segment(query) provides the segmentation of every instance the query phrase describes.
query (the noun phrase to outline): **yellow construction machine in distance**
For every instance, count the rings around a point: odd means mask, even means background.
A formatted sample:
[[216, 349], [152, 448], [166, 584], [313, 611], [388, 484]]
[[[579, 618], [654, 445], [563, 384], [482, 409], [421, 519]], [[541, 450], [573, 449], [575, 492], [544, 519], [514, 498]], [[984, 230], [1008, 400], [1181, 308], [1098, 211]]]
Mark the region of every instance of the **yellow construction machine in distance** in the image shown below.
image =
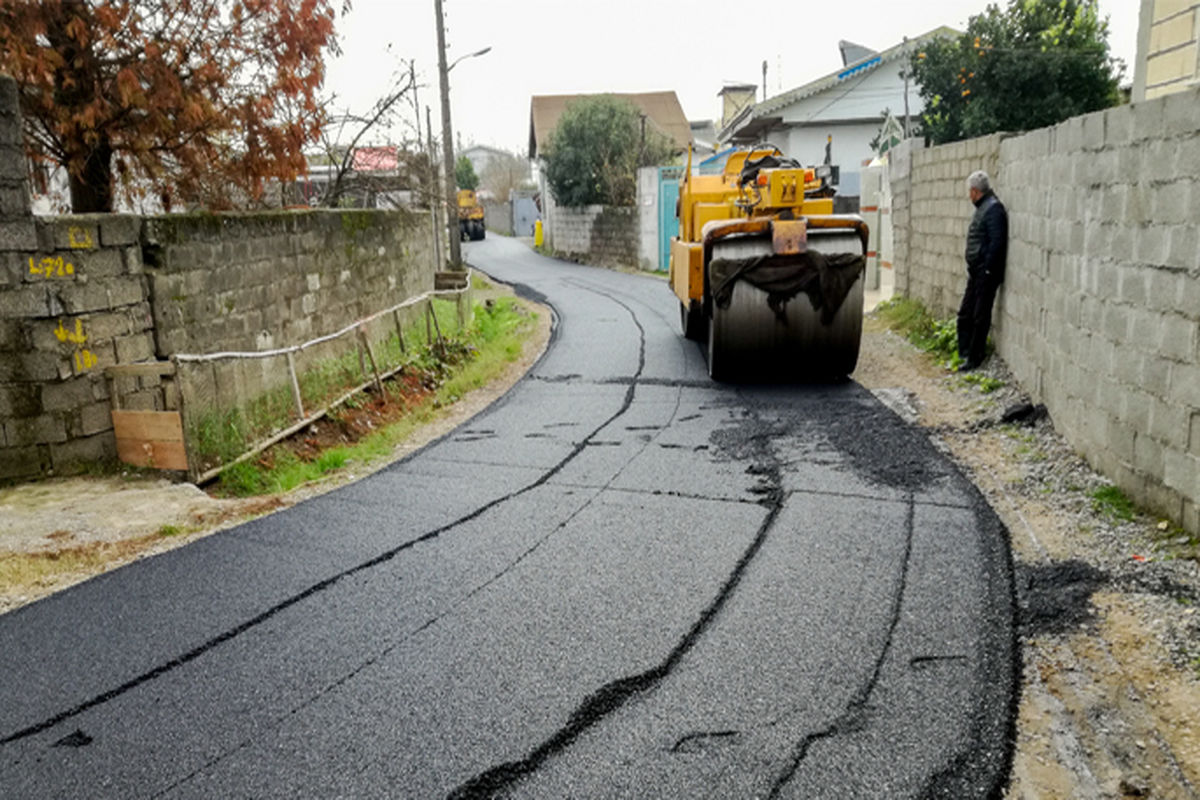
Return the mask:
[[670, 250], [670, 284], [680, 303], [682, 332], [690, 339], [707, 340], [708, 373], [715, 379], [820, 379], [849, 375], [857, 363], [861, 332], [867, 226], [859, 216], [833, 214], [833, 191], [817, 173], [784, 156], [777, 148], [770, 146], [731, 152], [720, 175], [692, 175], [690, 151], [678, 203], [679, 235], [672, 239]]
[[478, 200], [475, 191], [468, 189], [460, 189], [457, 193], [457, 201], [460, 230], [460, 237], [464, 240], [476, 241], [485, 239], [486, 232], [484, 208]]

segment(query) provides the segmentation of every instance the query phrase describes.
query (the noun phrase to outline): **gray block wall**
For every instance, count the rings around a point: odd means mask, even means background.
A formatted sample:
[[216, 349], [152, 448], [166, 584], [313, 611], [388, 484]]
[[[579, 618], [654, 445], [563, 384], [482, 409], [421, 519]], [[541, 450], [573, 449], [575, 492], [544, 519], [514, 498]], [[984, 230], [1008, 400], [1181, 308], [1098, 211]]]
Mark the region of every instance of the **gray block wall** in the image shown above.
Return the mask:
[[482, 203], [485, 210], [485, 223], [488, 231], [508, 236], [514, 235], [512, 217], [512, 203], [505, 201], [486, 200]]
[[543, 174], [541, 180], [545, 245], [550, 251], [563, 258], [604, 266], [638, 267], [642, 263], [640, 254], [641, 224], [638, 206], [621, 207], [596, 205], [573, 208], [559, 205], [554, 199]]
[[[16, 83], [0, 75], [0, 480], [43, 474], [71, 472], [115, 458], [104, 366], [153, 358], [152, 316], [142, 274], [141, 249], [136, 245], [140, 221], [125, 215], [79, 215], [67, 218], [36, 218], [31, 214]], [[165, 401], [160, 391], [135, 387], [127, 401], [128, 408], [157, 408]]]
[[1019, 136], [993, 137], [934, 148], [903, 151], [891, 164], [896, 247], [897, 291], [916, 297], [941, 316], [955, 312], [965, 281], [962, 252], [971, 207], [965, 198], [964, 178], [975, 168], [987, 168], [1010, 216], [1010, 251], [1006, 282], [997, 301], [995, 339], [997, 348], [1025, 390], [1048, 407], [1058, 429], [1087, 460], [1140, 503], [1198, 533], [1200, 525], [1200, 213], [1200, 88], [1095, 113]]
[[285, 211], [250, 214], [197, 214], [160, 216], [146, 219], [141, 236], [154, 313], [156, 348], [161, 358], [176, 354], [204, 354], [222, 351], [267, 350], [300, 343], [331, 333], [360, 318], [432, 288], [434, 265], [426, 216], [406, 211], [354, 210]]
[[[319, 211], [172, 215], [149, 218], [115, 214], [38, 217], [31, 215], [16, 84], [0, 75], [0, 480], [75, 472], [116, 458], [105, 366], [163, 359], [182, 353], [203, 354], [226, 350], [264, 350], [296, 344], [338, 330], [376, 311], [433, 288], [435, 268], [426, 218], [401, 211]], [[123, 379], [122, 406], [131, 409], [163, 409], [168, 400], [156, 379]], [[256, 365], [259, 387], [288, 374]], [[377, 337], [390, 334], [390, 324], [372, 327]]]
[[956, 312], [967, 279], [963, 259], [966, 232], [974, 209], [967, 194], [966, 179], [973, 171], [982, 169], [992, 176], [999, 196], [1007, 202], [1006, 187], [996, 182], [1001, 134], [925, 149], [913, 148], [914, 141], [907, 142], [890, 158], [889, 175], [892, 187], [896, 282], [897, 290], [921, 299], [934, 313], [943, 316]]
[[639, 215], [637, 207], [605, 206], [596, 205], [577, 208], [553, 207], [549, 216], [547, 243], [552, 251], [563, 257], [598, 265], [635, 267], [639, 265]]

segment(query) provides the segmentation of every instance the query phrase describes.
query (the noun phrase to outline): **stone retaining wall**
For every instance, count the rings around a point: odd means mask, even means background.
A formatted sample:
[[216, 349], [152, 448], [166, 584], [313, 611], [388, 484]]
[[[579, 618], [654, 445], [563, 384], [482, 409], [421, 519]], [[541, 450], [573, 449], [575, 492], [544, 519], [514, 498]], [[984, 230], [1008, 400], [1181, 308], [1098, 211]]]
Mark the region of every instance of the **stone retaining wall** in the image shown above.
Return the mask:
[[955, 313], [965, 280], [962, 251], [972, 207], [966, 197], [965, 179], [973, 169], [987, 169], [1010, 214], [1010, 250], [1007, 279], [997, 302], [995, 345], [1025, 390], [1048, 407], [1056, 426], [1091, 463], [1142, 504], [1196, 532], [1200, 531], [1200, 216], [1200, 88], [1111, 109], [1018, 136], [993, 137], [923, 150], [904, 145], [890, 164], [895, 228], [897, 290], [919, 299], [941, 316]]

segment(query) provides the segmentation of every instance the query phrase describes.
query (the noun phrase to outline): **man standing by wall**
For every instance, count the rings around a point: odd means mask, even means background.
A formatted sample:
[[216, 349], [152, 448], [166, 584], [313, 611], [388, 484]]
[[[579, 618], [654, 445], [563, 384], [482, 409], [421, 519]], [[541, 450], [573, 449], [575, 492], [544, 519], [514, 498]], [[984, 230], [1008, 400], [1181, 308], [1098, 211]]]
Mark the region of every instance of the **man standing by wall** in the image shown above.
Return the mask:
[[958, 355], [963, 362], [959, 371], [969, 371], [978, 368], [986, 356], [986, 343], [991, 323], [992, 309], [997, 291], [1004, 278], [1008, 233], [1008, 222], [1005, 208], [991, 189], [988, 175], [981, 170], [970, 174], [967, 182], [970, 199], [976, 208], [968, 230], [965, 255], [968, 275], [967, 285], [957, 317]]

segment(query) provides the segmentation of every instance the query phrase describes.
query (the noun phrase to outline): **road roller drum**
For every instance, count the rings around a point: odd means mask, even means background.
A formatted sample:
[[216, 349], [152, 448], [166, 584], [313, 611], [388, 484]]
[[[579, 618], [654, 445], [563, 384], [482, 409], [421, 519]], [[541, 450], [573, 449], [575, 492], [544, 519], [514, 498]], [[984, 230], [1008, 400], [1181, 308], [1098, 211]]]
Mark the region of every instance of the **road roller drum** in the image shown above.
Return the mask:
[[[856, 366], [861, 336], [863, 297], [862, 268], [846, 267], [856, 276], [843, 287], [822, 290], [818, 274], [808, 275], [807, 291], [801, 289], [790, 296], [758, 287], [749, 279], [735, 280], [726, 295], [715, 297], [708, 326], [707, 354], [710, 377], [720, 380], [818, 380], [850, 375]], [[714, 245], [712, 260], [733, 262], [773, 258], [769, 240], [751, 237], [724, 241]], [[818, 253], [862, 254], [860, 239], [856, 233], [813, 237], [808, 245]]]
[[687, 338], [707, 343], [708, 372], [716, 380], [823, 380], [849, 375], [856, 366], [860, 344], [867, 227], [858, 215], [833, 215], [832, 190], [825, 176], [784, 156], [777, 148], [739, 150], [729, 154], [720, 174], [692, 174], [690, 152], [677, 206], [680, 231], [670, 244], [670, 284], [680, 303], [681, 330]]

